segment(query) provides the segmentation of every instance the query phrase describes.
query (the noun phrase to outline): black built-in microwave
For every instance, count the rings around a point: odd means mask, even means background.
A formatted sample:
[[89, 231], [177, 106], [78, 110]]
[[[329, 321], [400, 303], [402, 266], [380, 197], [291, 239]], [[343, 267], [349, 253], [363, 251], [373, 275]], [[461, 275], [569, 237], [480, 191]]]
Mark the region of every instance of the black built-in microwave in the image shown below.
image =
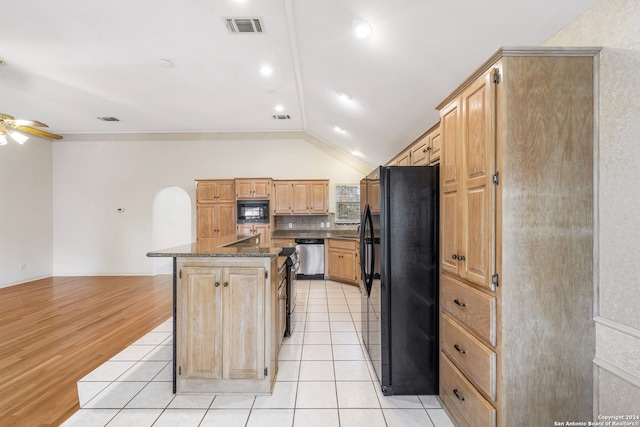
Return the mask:
[[246, 223], [269, 223], [269, 200], [237, 200], [237, 223], [241, 224]]

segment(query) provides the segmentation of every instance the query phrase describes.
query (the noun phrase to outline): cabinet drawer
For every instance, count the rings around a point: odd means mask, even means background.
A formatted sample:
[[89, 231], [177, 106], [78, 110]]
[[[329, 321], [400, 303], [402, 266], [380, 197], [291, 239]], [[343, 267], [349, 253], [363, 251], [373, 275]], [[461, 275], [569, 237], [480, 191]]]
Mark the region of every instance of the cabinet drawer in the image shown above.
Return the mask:
[[474, 387], [454, 365], [442, 351], [440, 354], [440, 396], [444, 404], [454, 417], [458, 425], [462, 426], [477, 427], [496, 427], [496, 410]]
[[329, 240], [329, 247], [333, 249], [342, 249], [355, 251], [356, 249], [356, 242], [357, 241], [353, 240], [330, 239]]
[[496, 298], [474, 289], [473, 288], [446, 275], [441, 274], [441, 283], [440, 304], [443, 309], [468, 330], [473, 332], [492, 345], [496, 346]]
[[496, 400], [496, 353], [472, 336], [448, 316], [443, 313], [441, 317], [441, 341], [442, 349], [455, 364], [478, 389], [482, 391], [494, 401]]

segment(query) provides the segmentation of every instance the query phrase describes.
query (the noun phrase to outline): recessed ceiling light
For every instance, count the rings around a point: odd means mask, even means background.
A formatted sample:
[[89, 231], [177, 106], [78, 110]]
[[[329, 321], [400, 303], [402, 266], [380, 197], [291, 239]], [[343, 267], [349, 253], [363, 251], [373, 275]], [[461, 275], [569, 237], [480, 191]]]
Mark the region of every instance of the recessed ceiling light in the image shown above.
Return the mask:
[[362, 155], [362, 154], [359, 150], [355, 149], [352, 149], [351, 152], [351, 154], [357, 157], [361, 157]]
[[117, 118], [115, 117], [105, 116], [101, 116], [103, 117], [98, 117], [99, 120], [107, 122], [117, 122], [121, 121]]
[[173, 63], [169, 60], [164, 58], [162, 58], [157, 61], [158, 65], [164, 68], [169, 68], [173, 67]]
[[338, 125], [334, 125], [333, 128], [336, 132], [341, 133], [345, 133], [345, 130]]
[[352, 100], [352, 96], [344, 92], [340, 91], [339, 91], [337, 92], [340, 99], [347, 102]]
[[272, 74], [273, 73], [273, 69], [269, 66], [267, 65], [265, 65], [261, 67], [260, 71], [262, 75], [268, 76]]
[[284, 111], [284, 107], [281, 105], [279, 104], [275, 106], [275, 111], [280, 112]]
[[373, 31], [371, 25], [366, 21], [362, 19], [357, 19], [353, 21], [353, 28], [354, 32], [357, 37], [362, 39], [366, 39], [371, 37]]

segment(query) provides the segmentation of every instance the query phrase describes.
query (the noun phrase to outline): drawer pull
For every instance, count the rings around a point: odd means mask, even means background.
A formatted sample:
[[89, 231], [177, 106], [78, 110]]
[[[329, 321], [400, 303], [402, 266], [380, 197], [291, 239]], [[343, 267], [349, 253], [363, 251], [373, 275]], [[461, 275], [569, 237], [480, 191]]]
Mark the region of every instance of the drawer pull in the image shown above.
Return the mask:
[[457, 305], [461, 307], [465, 307], [466, 305], [465, 303], [461, 302], [457, 299], [454, 299], [454, 303]]
[[459, 353], [464, 354], [466, 353], [466, 351], [460, 348], [458, 344], [455, 344], [454, 347]]
[[459, 395], [459, 393], [458, 389], [454, 389], [453, 391], [454, 395], [459, 399], [457, 400], [464, 401], [465, 399], [465, 398]]

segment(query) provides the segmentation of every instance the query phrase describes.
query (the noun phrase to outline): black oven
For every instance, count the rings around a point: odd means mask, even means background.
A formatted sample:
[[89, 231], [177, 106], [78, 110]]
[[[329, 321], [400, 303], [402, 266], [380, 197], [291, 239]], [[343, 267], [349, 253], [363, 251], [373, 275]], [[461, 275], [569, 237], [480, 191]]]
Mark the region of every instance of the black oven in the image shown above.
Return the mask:
[[237, 200], [237, 224], [256, 223], [269, 223], [269, 200]]

